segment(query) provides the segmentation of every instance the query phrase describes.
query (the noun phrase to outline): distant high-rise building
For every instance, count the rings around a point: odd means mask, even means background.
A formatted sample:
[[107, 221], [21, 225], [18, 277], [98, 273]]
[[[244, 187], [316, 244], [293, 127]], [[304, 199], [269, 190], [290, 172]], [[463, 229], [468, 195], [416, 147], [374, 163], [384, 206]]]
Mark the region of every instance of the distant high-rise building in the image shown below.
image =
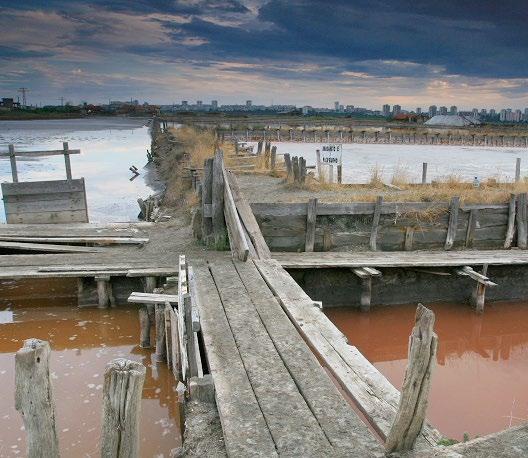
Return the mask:
[[439, 114], [442, 115], [447, 115], [448, 112], [447, 107], [443, 106], [442, 105], [439, 109]]
[[522, 113], [520, 109], [516, 109], [514, 113], [512, 115], [512, 121], [515, 122], [521, 122], [522, 120]]
[[340, 105], [339, 101], [335, 101], [334, 104], [334, 108], [337, 113], [339, 110]]
[[458, 111], [457, 106], [451, 106], [449, 111], [451, 115], [456, 115]]
[[187, 107], [188, 105], [188, 101], [183, 100], [181, 103], [182, 107]]
[[401, 106], [399, 105], [395, 105], [393, 106], [393, 110], [392, 112], [393, 116], [399, 115], [401, 112]]
[[218, 101], [216, 100], [212, 100], [211, 104], [211, 108], [214, 110], [218, 109]]
[[422, 114], [422, 109], [421, 107], [417, 107], [416, 110], [416, 114]]
[[524, 113], [524, 120], [527, 121], [528, 121], [528, 108], [525, 108]]
[[479, 113], [477, 108], [473, 108], [472, 110], [472, 114], [473, 118], [477, 118], [478, 117], [478, 113]]
[[431, 105], [429, 108], [429, 112], [428, 112], [430, 117], [432, 117], [436, 116], [437, 112], [437, 106], [435, 105]]
[[251, 108], [252, 104], [252, 100], [247, 100], [246, 102], [246, 106], [247, 108]]
[[496, 115], [496, 110], [492, 108], [491, 110], [490, 108], [489, 115], [491, 117], [495, 117]]
[[345, 111], [348, 112], [353, 112], [354, 110], [354, 105], [346, 105]]
[[487, 115], [487, 109], [484, 109], [484, 108], [480, 110], [480, 116], [482, 117], [486, 117]]
[[382, 108], [382, 112], [385, 117], [386, 117], [390, 116], [391, 112], [391, 108], [389, 104], [384, 104]]

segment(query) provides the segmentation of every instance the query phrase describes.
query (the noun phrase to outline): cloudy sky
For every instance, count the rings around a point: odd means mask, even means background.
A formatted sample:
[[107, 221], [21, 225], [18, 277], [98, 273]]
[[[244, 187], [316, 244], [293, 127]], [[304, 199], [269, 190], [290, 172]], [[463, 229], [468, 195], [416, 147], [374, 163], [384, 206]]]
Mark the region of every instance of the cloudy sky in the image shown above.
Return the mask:
[[218, 99], [220, 103], [235, 103], [251, 99], [256, 103], [290, 103], [300, 105], [331, 106], [335, 100], [348, 104], [378, 108], [384, 103], [398, 103], [409, 109], [419, 106], [455, 104], [462, 108], [501, 107], [523, 108], [528, 105], [528, 9], [524, 0], [326, 0], [86, 0], [0, 0], [0, 96], [16, 96], [17, 87], [29, 87], [29, 103], [58, 103], [59, 96], [78, 104], [82, 100], [94, 102], [135, 98], [156, 103]]

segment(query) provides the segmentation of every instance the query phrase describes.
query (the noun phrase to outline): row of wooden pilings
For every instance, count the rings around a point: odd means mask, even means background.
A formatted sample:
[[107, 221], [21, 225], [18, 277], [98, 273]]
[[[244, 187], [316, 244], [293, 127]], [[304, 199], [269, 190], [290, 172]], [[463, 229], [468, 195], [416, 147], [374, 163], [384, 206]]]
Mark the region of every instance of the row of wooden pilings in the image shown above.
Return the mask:
[[340, 130], [336, 131], [324, 130], [303, 130], [291, 129], [287, 130], [273, 129], [259, 130], [248, 130], [244, 132], [232, 131], [230, 137], [241, 139], [248, 142], [253, 141], [303, 142], [350, 143], [395, 144], [449, 145], [460, 146], [483, 146], [528, 148], [528, 136], [521, 135], [517, 136], [497, 135], [492, 135], [473, 133], [466, 135], [443, 133], [432, 133], [428, 132], [420, 133], [400, 133], [396, 131], [384, 132], [380, 131], [370, 132], [366, 130]]
[[[21, 413], [27, 438], [27, 457], [32, 458], [56, 458], [60, 457], [53, 388], [51, 382], [49, 364], [51, 350], [48, 342], [36, 339], [24, 340], [24, 346], [15, 354], [15, 408]], [[102, 458], [120, 458], [129, 457], [134, 458], [139, 456], [139, 429], [140, 405], [146, 369], [141, 363], [119, 358], [111, 361], [107, 364], [104, 375], [102, 421], [100, 451]]]

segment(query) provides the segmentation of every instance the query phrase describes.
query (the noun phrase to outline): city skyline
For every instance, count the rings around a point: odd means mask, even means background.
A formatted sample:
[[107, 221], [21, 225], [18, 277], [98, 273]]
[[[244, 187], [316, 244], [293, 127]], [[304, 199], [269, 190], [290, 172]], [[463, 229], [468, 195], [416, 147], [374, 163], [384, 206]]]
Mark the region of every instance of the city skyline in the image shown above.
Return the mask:
[[[87, 100], [99, 103], [137, 98], [157, 104], [168, 104], [182, 100], [217, 100], [222, 104], [233, 104], [249, 98], [261, 106], [274, 103], [331, 107], [334, 100], [378, 110], [385, 103], [407, 107], [427, 107], [440, 101], [445, 106], [457, 105], [460, 109], [469, 110], [476, 106], [524, 109], [528, 104], [528, 79], [526, 9], [518, 2], [469, 1], [421, 2], [377, 0], [373, 1], [257, 0], [199, 0], [147, 1], [59, 0], [18, 2], [6, 0], [2, 2], [3, 34], [0, 49], [0, 96], [14, 97], [19, 87], [28, 87], [28, 103], [50, 103], [63, 97], [75, 103]], [[320, 21], [323, 9], [327, 19]]]

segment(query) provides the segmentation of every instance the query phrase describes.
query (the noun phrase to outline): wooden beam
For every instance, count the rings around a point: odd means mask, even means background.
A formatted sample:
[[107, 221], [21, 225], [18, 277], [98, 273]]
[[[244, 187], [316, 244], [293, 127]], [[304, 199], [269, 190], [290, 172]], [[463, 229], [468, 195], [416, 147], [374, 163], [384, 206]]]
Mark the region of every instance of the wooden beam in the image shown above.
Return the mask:
[[377, 251], [377, 237], [378, 231], [381, 212], [381, 208], [383, 203], [383, 196], [378, 196], [376, 202], [375, 208], [374, 209], [372, 225], [369, 246], [372, 251]]
[[497, 286], [497, 284], [493, 282], [486, 276], [487, 268], [487, 264], [485, 264], [486, 268], [485, 269], [486, 272], [480, 273], [474, 271], [472, 267], [468, 266], [464, 266], [460, 269], [456, 269], [456, 273], [461, 276], [467, 276], [486, 286], [491, 286], [489, 287]]
[[227, 172], [227, 176], [233, 199], [237, 210], [244, 227], [245, 227], [259, 259], [267, 259], [271, 258], [271, 253], [262, 234], [261, 230], [248, 202], [243, 195], [241, 191], [235, 175], [231, 172]]
[[211, 237], [213, 233], [212, 212], [212, 193], [213, 171], [213, 158], [207, 158], [204, 163], [204, 168], [202, 188], [202, 239], [207, 246], [211, 243]]
[[[58, 150], [50, 150], [46, 151], [42, 150], [42, 151], [38, 150], [34, 151], [14, 151], [14, 147], [13, 149], [14, 155], [20, 157], [38, 157], [47, 156], [64, 155], [64, 149]], [[68, 154], [79, 154], [82, 152], [78, 149], [68, 149]], [[6, 153], [0, 153], [0, 157], [3, 156], [11, 156], [10, 152]]]
[[313, 252], [315, 243], [316, 224], [317, 208], [317, 198], [313, 198], [308, 201], [307, 206], [306, 230], [305, 247], [305, 252]]
[[224, 244], [226, 235], [226, 229], [224, 217], [224, 197], [225, 193], [223, 153], [220, 149], [215, 154], [213, 165], [212, 184], [212, 224], [215, 244], [218, 246], [222, 246]]
[[[248, 258], [249, 254], [249, 248], [239, 216], [236, 207], [231, 190], [231, 186], [227, 185], [224, 188], [224, 210], [225, 220], [228, 231], [229, 241], [233, 255], [240, 260], [245, 262]], [[228, 182], [227, 173], [224, 168], [222, 172], [226, 185]]]
[[450, 250], [453, 246], [456, 236], [458, 221], [458, 216], [460, 204], [460, 197], [453, 197], [450, 204], [449, 211], [449, 219], [444, 250]]
[[178, 304], [178, 295], [158, 294], [154, 293], [132, 292], [127, 300], [130, 303], [139, 303], [146, 304], [144, 303], [156, 304], [169, 302], [168, 303]]
[[522, 249], [526, 249], [528, 247], [528, 243], [527, 239], [528, 235], [527, 208], [527, 193], [519, 193], [517, 200], [517, 214], [516, 218], [517, 222], [517, 246]]
[[49, 253], [102, 253], [108, 250], [106, 248], [96, 247], [72, 246], [67, 246], [58, 244], [38, 243], [17, 242], [5, 241], [0, 241], [0, 249], [36, 252]]

